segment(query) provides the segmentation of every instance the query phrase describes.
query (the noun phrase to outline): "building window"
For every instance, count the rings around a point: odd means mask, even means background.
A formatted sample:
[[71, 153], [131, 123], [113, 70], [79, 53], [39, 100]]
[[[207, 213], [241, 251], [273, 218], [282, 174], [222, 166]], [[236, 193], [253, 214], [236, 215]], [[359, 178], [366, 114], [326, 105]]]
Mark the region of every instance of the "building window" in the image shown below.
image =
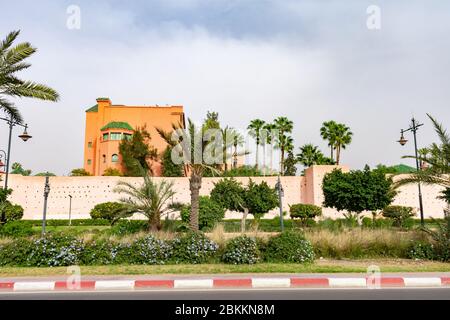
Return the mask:
[[88, 159], [87, 162], [88, 165], [91, 165], [92, 164], [92, 160], [90, 159]]
[[106, 163], [106, 155], [103, 155], [103, 163]]
[[118, 140], [122, 140], [122, 133], [112, 132], [111, 135], [111, 140], [117, 141]]
[[109, 133], [104, 133], [103, 136], [103, 141], [107, 141], [109, 138]]
[[88, 148], [92, 148], [92, 142], [88, 142]]
[[112, 162], [115, 163], [119, 162], [119, 156], [117, 154], [113, 154], [112, 157]]
[[124, 140], [130, 141], [132, 138], [132, 134], [124, 133]]

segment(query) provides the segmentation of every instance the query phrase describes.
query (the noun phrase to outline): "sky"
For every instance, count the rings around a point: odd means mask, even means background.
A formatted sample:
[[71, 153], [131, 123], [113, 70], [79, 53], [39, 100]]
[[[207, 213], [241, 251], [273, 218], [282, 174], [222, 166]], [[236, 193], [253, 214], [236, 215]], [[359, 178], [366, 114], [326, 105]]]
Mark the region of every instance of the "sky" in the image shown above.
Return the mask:
[[[245, 129], [251, 119], [259, 118], [269, 122], [282, 115], [294, 121], [295, 152], [306, 143], [318, 145], [325, 154], [329, 154], [327, 143], [320, 138], [320, 128], [323, 121], [334, 120], [347, 124], [354, 134], [353, 141], [342, 153], [342, 163], [356, 169], [381, 163], [389, 165], [403, 163], [414, 165], [412, 161], [400, 157], [414, 152], [412, 142], [402, 148], [397, 142], [402, 128], [407, 128], [413, 116], [425, 125], [418, 132], [419, 148], [438, 140], [426, 113], [431, 114], [447, 126], [450, 118], [450, 58], [449, 23], [450, 2], [443, 0], [374, 1], [354, 0], [295, 1], [247, 0], [155, 0], [39, 1], [17, 0], [1, 4], [3, 17], [0, 21], [0, 38], [13, 30], [21, 29], [20, 42], [29, 41], [39, 50], [30, 60], [32, 67], [19, 75], [23, 78], [44, 83], [56, 89], [62, 95], [58, 103], [27, 99], [13, 99], [28, 124], [32, 139], [24, 144], [17, 136], [22, 132], [17, 126], [14, 130], [11, 162], [19, 162], [35, 173], [47, 171], [66, 176], [72, 169], [83, 166], [85, 110], [95, 104], [96, 97], [109, 97], [114, 104], [139, 105], [184, 105], [187, 117], [200, 122], [208, 110], [219, 112], [222, 125]], [[368, 28], [367, 21], [375, 16], [366, 10], [374, 4], [380, 9], [379, 29]], [[6, 149], [8, 132], [5, 123], [0, 122], [0, 149]], [[74, 15], [71, 6], [80, 9], [80, 28], [72, 28]]]

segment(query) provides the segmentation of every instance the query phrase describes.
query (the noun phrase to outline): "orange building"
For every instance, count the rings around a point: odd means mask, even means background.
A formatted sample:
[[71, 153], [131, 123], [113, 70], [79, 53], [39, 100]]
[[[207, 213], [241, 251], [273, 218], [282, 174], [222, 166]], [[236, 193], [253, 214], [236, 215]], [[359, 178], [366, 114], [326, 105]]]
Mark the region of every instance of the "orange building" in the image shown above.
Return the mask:
[[[157, 149], [158, 154], [162, 154], [165, 150], [167, 146], [166, 142], [160, 137], [155, 128], [156, 127], [171, 131], [173, 124], [177, 125], [180, 124], [185, 125], [185, 120], [183, 106], [134, 106], [112, 105], [109, 98], [97, 98], [97, 104], [86, 111], [85, 145], [84, 148], [84, 169], [94, 176], [101, 176], [107, 168], [113, 168], [124, 172], [119, 151], [119, 145], [122, 139], [126, 139], [132, 135], [135, 128], [145, 126], [151, 137], [151, 145]], [[155, 176], [161, 175], [161, 167], [160, 163], [151, 163]]]

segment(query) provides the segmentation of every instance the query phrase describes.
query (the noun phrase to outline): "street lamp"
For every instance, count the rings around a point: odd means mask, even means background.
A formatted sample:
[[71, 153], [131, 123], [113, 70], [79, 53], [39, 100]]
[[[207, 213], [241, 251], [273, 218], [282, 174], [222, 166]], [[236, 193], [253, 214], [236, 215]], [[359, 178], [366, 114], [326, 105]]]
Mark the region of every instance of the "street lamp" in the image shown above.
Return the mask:
[[[413, 132], [414, 142], [415, 151], [416, 167], [417, 171], [421, 171], [420, 170], [418, 155], [417, 139], [416, 134], [419, 127], [423, 126], [423, 124], [421, 124], [416, 120], [413, 117], [409, 128], [405, 130], [403, 128], [401, 131], [401, 136], [399, 142], [401, 146], [403, 146], [409, 141], [405, 139], [404, 134], [406, 132], [411, 131]], [[418, 184], [418, 189], [419, 201], [420, 215], [422, 228], [424, 226], [424, 222], [423, 203], [422, 198], [421, 185], [419, 181]]]
[[71, 216], [72, 200], [72, 195], [68, 195], [69, 199], [69, 226], [71, 226]]
[[284, 197], [284, 190], [281, 183], [280, 174], [278, 177], [278, 180], [275, 186], [276, 190], [277, 189], [279, 197], [279, 202], [280, 218], [280, 222], [281, 230], [283, 233], [284, 229], [283, 210], [282, 198]]
[[44, 208], [43, 213], [42, 232], [42, 236], [46, 235], [45, 234], [46, 224], [47, 204], [48, 196], [50, 192], [50, 190], [49, 177], [47, 176], [45, 180], [44, 193]]
[[[6, 121], [8, 124], [9, 128], [9, 132], [8, 145], [7, 154], [5, 153], [6, 168], [5, 169], [5, 190], [8, 189], [8, 182], [9, 172], [10, 160], [11, 144], [12, 134], [12, 130], [14, 126], [20, 126], [24, 128], [24, 130], [23, 134], [19, 135], [19, 139], [20, 138], [25, 142], [32, 138], [27, 132], [28, 126], [27, 124], [24, 125], [19, 122], [12, 119], [12, 117], [8, 119], [6, 118], [1, 118], [0, 116], [0, 120]], [[2, 217], [2, 221], [4, 221], [3, 216]]]

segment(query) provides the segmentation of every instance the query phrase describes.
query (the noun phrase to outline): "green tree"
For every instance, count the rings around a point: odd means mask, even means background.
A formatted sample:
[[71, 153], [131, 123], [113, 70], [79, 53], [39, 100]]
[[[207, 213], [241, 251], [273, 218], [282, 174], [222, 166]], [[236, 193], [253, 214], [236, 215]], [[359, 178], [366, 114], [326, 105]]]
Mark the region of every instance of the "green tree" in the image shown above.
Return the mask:
[[219, 114], [218, 112], [213, 112], [207, 111], [207, 115], [205, 120], [204, 121], [204, 128], [205, 130], [212, 129], [220, 129]]
[[22, 117], [19, 111], [12, 102], [8, 101], [6, 97], [20, 98], [24, 97], [35, 98], [50, 101], [58, 101], [59, 97], [58, 93], [51, 88], [44, 85], [19, 79], [16, 74], [29, 68], [32, 65], [24, 61], [33, 55], [38, 50], [27, 42], [18, 44], [13, 47], [14, 42], [20, 34], [20, 31], [12, 31], [0, 44], [0, 110], [2, 110], [7, 114], [15, 121], [22, 123]]
[[167, 147], [163, 155], [162, 160], [162, 167], [163, 165], [162, 175], [165, 177], [183, 177], [184, 175], [183, 170], [183, 166], [180, 164], [175, 164], [172, 160], [172, 149], [174, 148], [168, 147]]
[[[188, 118], [188, 126], [185, 130], [181, 125], [172, 125], [172, 132], [168, 132], [160, 128], [156, 128], [161, 137], [172, 147], [179, 153], [186, 172], [190, 175], [189, 180], [189, 184], [191, 195], [191, 203], [190, 226], [193, 231], [199, 231], [199, 222], [198, 218], [199, 210], [199, 194], [202, 184], [202, 178], [205, 170], [211, 170], [216, 171], [216, 169], [209, 165], [204, 157], [203, 151], [214, 142], [203, 140], [206, 124], [199, 128]], [[182, 140], [180, 141], [173, 141], [172, 136]], [[199, 141], [199, 145], [195, 144]]]
[[[220, 205], [207, 196], [201, 196], [199, 199], [199, 230], [210, 230], [219, 222], [224, 218], [225, 214], [225, 209]], [[189, 222], [190, 218], [190, 213], [191, 209], [189, 205], [182, 207], [180, 212], [183, 222]]]
[[82, 168], [77, 168], [79, 169], [73, 169], [70, 174], [70, 176], [74, 177], [85, 176], [90, 176], [90, 173], [86, 171], [86, 170]]
[[265, 123], [266, 122], [260, 119], [255, 119], [250, 122], [250, 123], [247, 129], [248, 130], [250, 135], [255, 138], [256, 142], [256, 166], [257, 170], [259, 166], [259, 147], [261, 143], [261, 131], [263, 130]]
[[330, 148], [330, 157], [334, 162], [334, 151], [336, 139], [335, 134], [335, 128], [338, 124], [334, 121], [326, 121], [328, 122], [324, 122], [320, 130], [321, 137], [325, 140], [328, 141], [328, 145]]
[[367, 165], [364, 170], [355, 170], [348, 173], [344, 173], [340, 170], [336, 169], [325, 175], [322, 184], [322, 188], [324, 196], [324, 206], [337, 209], [339, 211], [348, 211], [347, 217], [351, 217], [354, 212], [360, 224], [360, 213], [364, 211], [374, 211], [381, 210], [390, 205], [394, 198], [396, 193], [392, 187], [392, 179], [388, 177], [382, 172], [375, 170], [371, 171]]
[[173, 190], [173, 182], [163, 180], [160, 182], [155, 182], [145, 169], [144, 169], [138, 164], [136, 165], [140, 168], [143, 179], [143, 183], [137, 186], [131, 183], [120, 181], [114, 191], [119, 193], [127, 195], [119, 201], [125, 205], [123, 212], [124, 214], [135, 213], [141, 213], [147, 217], [149, 230], [156, 231], [161, 229], [161, 216], [172, 211], [166, 203], [176, 194]]
[[245, 187], [239, 182], [232, 178], [225, 178], [216, 183], [210, 195], [212, 200], [216, 202], [226, 209], [243, 213], [243, 216], [241, 222], [241, 231], [245, 232], [246, 219], [248, 214], [252, 214], [257, 220], [264, 215], [264, 214], [278, 206], [278, 197], [275, 189], [269, 187], [265, 181], [260, 184], [256, 184], [251, 179], [247, 187]]
[[115, 168], [108, 168], [103, 172], [103, 176], [122, 176], [122, 175], [121, 171]]
[[296, 168], [297, 160], [291, 151], [290, 153], [289, 151], [288, 156], [285, 161], [284, 167], [284, 171], [283, 175], [286, 176], [295, 176], [297, 172], [297, 166]]
[[156, 149], [150, 145], [151, 138], [150, 134], [145, 127], [140, 128], [136, 128], [131, 138], [132, 139], [123, 139], [119, 146], [119, 152], [122, 157], [122, 162], [125, 168], [125, 176], [133, 177], [137, 177], [141, 176], [141, 171], [139, 165], [146, 170], [152, 171], [147, 161], [156, 159], [158, 154]]
[[22, 165], [21, 164], [16, 162], [17, 163], [13, 163], [11, 168], [12, 168], [11, 174], [15, 174], [25, 176], [30, 176], [32, 172], [32, 171], [28, 169], [24, 169]]
[[238, 132], [235, 130], [234, 129], [232, 133], [233, 141], [233, 149], [234, 147], [233, 154], [233, 169], [236, 169], [237, 167], [238, 158], [239, 154], [238, 151], [238, 147], [244, 145], [245, 141], [243, 135], [242, 135]]
[[48, 177], [52, 176], [56, 176], [57, 175], [53, 173], [46, 171], [48, 172], [41, 172], [37, 174], [34, 175], [37, 176], [45, 176], [43, 177], [50, 176]]
[[278, 131], [278, 135], [276, 137], [276, 145], [280, 150], [281, 154], [280, 167], [280, 173], [283, 174], [284, 172], [284, 167], [285, 153], [289, 151], [290, 147], [293, 143], [292, 142], [292, 138], [287, 134], [292, 133], [293, 127], [293, 122], [285, 117], [279, 117], [274, 120], [275, 127]]
[[338, 165], [340, 164], [341, 154], [341, 150], [346, 148], [352, 141], [352, 139], [353, 133], [349, 130], [351, 129], [344, 124], [342, 124], [338, 123], [335, 127], [335, 132], [334, 137], [335, 141], [336, 159], [336, 164]]
[[307, 168], [317, 164], [321, 161], [324, 157], [323, 153], [318, 149], [318, 147], [311, 144], [305, 144], [304, 146], [300, 147], [300, 153], [297, 154], [297, 161], [305, 167]]

